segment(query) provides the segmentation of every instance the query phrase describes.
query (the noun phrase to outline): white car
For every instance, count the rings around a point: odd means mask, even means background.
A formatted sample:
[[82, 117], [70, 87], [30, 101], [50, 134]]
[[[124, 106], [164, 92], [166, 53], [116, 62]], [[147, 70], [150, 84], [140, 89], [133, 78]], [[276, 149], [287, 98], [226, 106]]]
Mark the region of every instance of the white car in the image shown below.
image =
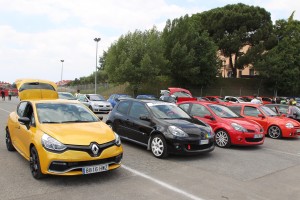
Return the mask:
[[99, 112], [104, 113], [108, 113], [112, 110], [112, 106], [111, 103], [105, 100], [104, 97], [98, 94], [78, 94], [78, 96], [77, 97], [80, 102], [84, 104], [88, 107], [95, 113]]
[[229, 96], [225, 96], [224, 100], [227, 101], [237, 103], [248, 103], [246, 102], [241, 98], [239, 97]]

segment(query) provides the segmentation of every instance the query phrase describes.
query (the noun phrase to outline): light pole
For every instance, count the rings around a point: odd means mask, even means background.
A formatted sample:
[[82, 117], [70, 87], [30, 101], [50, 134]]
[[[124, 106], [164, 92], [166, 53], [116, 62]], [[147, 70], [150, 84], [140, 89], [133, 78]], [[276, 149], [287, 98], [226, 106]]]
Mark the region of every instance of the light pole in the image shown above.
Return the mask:
[[95, 77], [95, 94], [97, 94], [97, 63], [98, 65], [97, 61], [98, 47], [98, 42], [102, 39], [100, 38], [94, 38], [94, 40], [96, 43], [96, 62]]
[[61, 75], [61, 83], [62, 85], [63, 72], [63, 64], [64, 60], [60, 60], [62, 64]]

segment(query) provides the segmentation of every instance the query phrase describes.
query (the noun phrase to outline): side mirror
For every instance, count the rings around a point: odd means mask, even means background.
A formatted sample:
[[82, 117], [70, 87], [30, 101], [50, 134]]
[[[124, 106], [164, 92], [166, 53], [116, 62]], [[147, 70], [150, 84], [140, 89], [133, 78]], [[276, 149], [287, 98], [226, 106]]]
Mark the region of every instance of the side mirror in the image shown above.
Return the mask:
[[262, 114], [258, 114], [258, 117], [263, 118], [264, 118], [266, 117]]
[[214, 119], [215, 118], [210, 115], [205, 115], [204, 117], [205, 119], [214, 120]]
[[147, 116], [144, 115], [139, 117], [141, 119], [139, 120], [150, 121], [150, 118]]
[[18, 120], [20, 123], [21, 124], [26, 126], [27, 128], [28, 129], [29, 129], [30, 119], [27, 117], [20, 117]]
[[98, 116], [98, 118], [102, 121], [103, 120], [103, 116]]

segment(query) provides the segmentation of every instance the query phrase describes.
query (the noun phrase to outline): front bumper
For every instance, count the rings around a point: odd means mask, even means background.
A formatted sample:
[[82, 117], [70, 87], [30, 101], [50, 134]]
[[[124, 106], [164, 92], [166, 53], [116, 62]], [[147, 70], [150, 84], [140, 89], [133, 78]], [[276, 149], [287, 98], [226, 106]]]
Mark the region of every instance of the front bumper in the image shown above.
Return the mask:
[[291, 129], [285, 127], [283, 128], [282, 129], [282, 137], [294, 138], [298, 137], [299, 134], [300, 136], [300, 127], [291, 128]]
[[[234, 130], [234, 131], [230, 133], [231, 144], [236, 145], [250, 146], [255, 145], [260, 145], [264, 143], [265, 135], [263, 132], [252, 133], [246, 132], [242, 132]], [[256, 135], [262, 136], [259, 138], [255, 138], [255, 134]]]
[[39, 156], [42, 174], [65, 175], [83, 175], [82, 168], [87, 167], [104, 164], [108, 164], [108, 170], [112, 170], [120, 167], [121, 162], [123, 154], [122, 146], [114, 146], [116, 145], [110, 147], [103, 150], [99, 156], [93, 157], [86, 152], [82, 151], [72, 150], [68, 150], [64, 152], [60, 153], [56, 153], [50, 152], [46, 150], [42, 147], [39, 152]]
[[166, 140], [168, 147], [168, 152], [174, 154], [196, 154], [213, 151], [215, 147], [213, 138], [208, 139], [208, 144], [201, 144], [201, 139], [186, 139], [174, 138], [170, 138]]

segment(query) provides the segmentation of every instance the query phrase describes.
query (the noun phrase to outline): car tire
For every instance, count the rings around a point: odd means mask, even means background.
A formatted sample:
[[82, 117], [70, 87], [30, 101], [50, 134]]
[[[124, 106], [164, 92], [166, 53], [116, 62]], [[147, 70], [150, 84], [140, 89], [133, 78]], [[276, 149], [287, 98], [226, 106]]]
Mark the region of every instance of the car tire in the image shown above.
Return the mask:
[[164, 158], [168, 156], [167, 147], [167, 145], [165, 139], [162, 135], [158, 134], [151, 136], [150, 148], [153, 155], [157, 158]]
[[15, 151], [15, 149], [13, 145], [12, 144], [11, 138], [10, 135], [8, 128], [6, 128], [6, 146], [8, 151]]
[[269, 127], [268, 130], [268, 136], [273, 139], [278, 139], [282, 137], [282, 132], [280, 128], [277, 126], [273, 125]]
[[215, 137], [215, 142], [217, 146], [222, 148], [226, 148], [230, 147], [231, 143], [231, 140], [229, 135], [228, 132], [222, 129], [221, 129], [217, 131], [216, 130]]
[[30, 150], [30, 168], [32, 175], [35, 179], [40, 179], [45, 177], [45, 176], [41, 171], [39, 156], [37, 151], [35, 147], [33, 146]]

